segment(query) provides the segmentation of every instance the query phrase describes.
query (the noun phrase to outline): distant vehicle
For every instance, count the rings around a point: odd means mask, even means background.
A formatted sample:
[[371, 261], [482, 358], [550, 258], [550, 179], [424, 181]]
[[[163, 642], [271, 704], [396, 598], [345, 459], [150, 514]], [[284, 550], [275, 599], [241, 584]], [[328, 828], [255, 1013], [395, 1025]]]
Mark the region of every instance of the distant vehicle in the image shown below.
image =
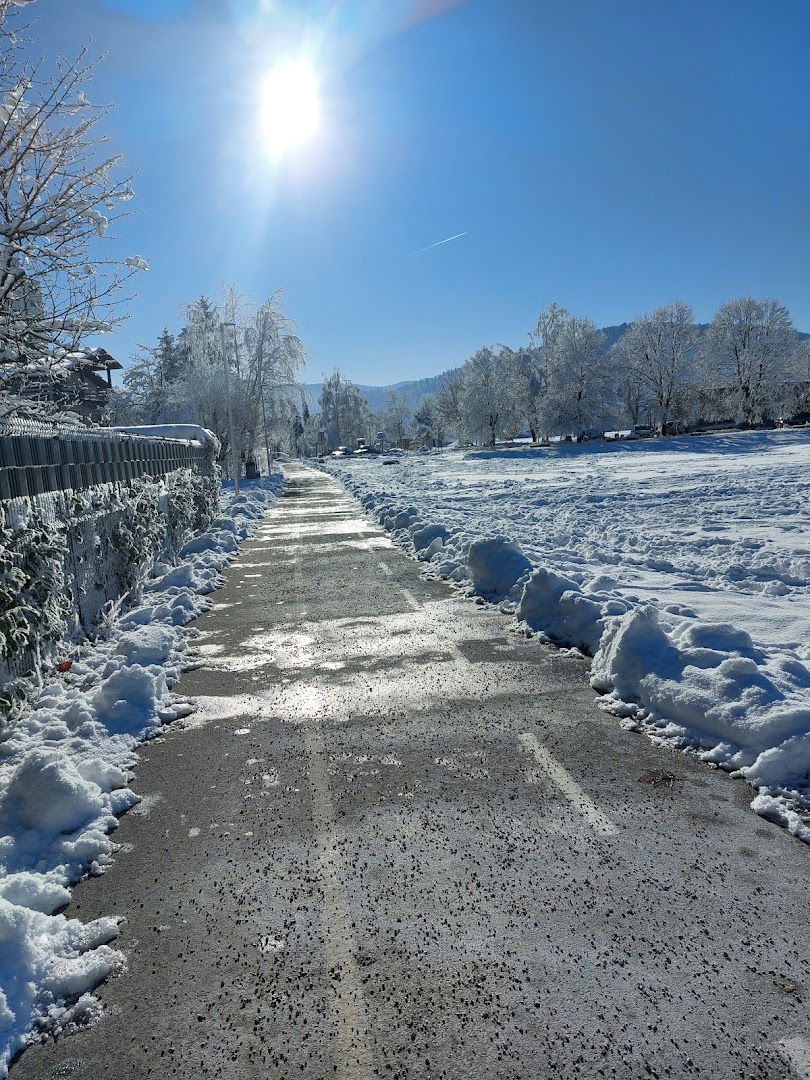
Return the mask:
[[363, 445], [358, 447], [354, 452], [353, 450], [353, 456], [371, 456], [371, 450], [367, 446]]
[[651, 438], [655, 436], [655, 431], [653, 427], [649, 425], [634, 425], [631, 429], [630, 434], [628, 438], [632, 439]]
[[349, 449], [345, 446], [339, 446], [333, 451], [331, 456], [337, 457], [341, 457], [346, 456], [350, 453]]

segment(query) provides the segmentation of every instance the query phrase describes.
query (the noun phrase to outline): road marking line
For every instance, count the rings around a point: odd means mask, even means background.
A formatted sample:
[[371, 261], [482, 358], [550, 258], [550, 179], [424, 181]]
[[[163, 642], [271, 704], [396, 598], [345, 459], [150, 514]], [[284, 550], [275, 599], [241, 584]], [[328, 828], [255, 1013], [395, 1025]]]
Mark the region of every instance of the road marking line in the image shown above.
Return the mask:
[[[367, 1018], [359, 969], [356, 959], [357, 949], [345, 885], [349, 869], [340, 847], [336, 827], [336, 818], [329, 780], [329, 765], [319, 713], [323, 712], [323, 695], [313, 684], [305, 692], [310, 719], [301, 716], [300, 723], [303, 733], [311, 800], [311, 810], [324, 904], [321, 920], [327, 969], [339, 971], [340, 979], [333, 980], [336, 1039], [334, 1058], [335, 1074], [340, 1080], [371, 1080], [374, 1073]], [[294, 586], [301, 607], [303, 592], [302, 557], [297, 553], [293, 566]], [[305, 647], [301, 650], [314, 665], [314, 651]]]
[[530, 731], [518, 735], [519, 742], [532, 754], [547, 777], [553, 781], [563, 794], [594, 830], [605, 835], [614, 835], [618, 833], [617, 827], [597, 806], [568, 772], [540, 743], [536, 735]]
[[794, 1036], [777, 1042], [777, 1047], [796, 1073], [804, 1080], [810, 1080], [810, 1040], [802, 1036]]
[[335, 1064], [338, 1076], [363, 1080], [374, 1075], [366, 1012], [356, 955], [357, 950], [345, 886], [348, 869], [336, 835], [334, 806], [329, 785], [328, 763], [320, 720], [314, 718], [302, 723], [308, 766], [312, 819], [314, 827], [320, 879], [324, 901], [323, 926], [326, 961], [329, 969], [337, 969], [340, 977], [334, 983], [337, 1018]]
[[412, 608], [414, 612], [421, 610], [422, 606], [420, 602], [416, 598], [409, 590], [401, 586], [400, 587], [400, 591], [409, 604]]
[[[413, 611], [421, 611], [422, 605], [408, 589], [399, 585], [399, 590], [412, 608]], [[378, 563], [379, 568], [390, 578], [393, 578], [394, 574], [390, 567], [384, 562], [381, 559]]]

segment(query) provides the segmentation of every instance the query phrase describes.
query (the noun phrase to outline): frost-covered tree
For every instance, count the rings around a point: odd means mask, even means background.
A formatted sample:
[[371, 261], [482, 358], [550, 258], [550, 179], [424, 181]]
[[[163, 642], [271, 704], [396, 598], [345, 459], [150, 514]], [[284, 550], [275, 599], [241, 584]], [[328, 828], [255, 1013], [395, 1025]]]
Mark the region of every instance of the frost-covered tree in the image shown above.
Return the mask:
[[614, 376], [614, 387], [618, 413], [631, 425], [652, 424], [653, 412], [653, 400], [647, 383], [637, 368], [628, 364], [621, 347], [621, 338], [608, 352], [608, 365]]
[[546, 354], [550, 353], [563, 327], [569, 318], [569, 314], [567, 310], [555, 302], [551, 302], [541, 310], [534, 330], [530, 331], [529, 335], [532, 345], [542, 350]]
[[774, 417], [779, 410], [779, 399], [785, 395], [787, 386], [795, 381], [797, 337], [788, 309], [776, 299], [757, 300], [751, 297], [745, 297], [721, 305], [703, 339], [702, 358], [703, 381], [709, 387], [719, 388], [735, 419], [750, 426]]
[[692, 372], [697, 334], [692, 309], [688, 304], [676, 302], [639, 317], [630, 326], [610, 352], [621, 373], [621, 395], [632, 416], [644, 410], [651, 414], [651, 420], [663, 430], [676, 411], [683, 412], [687, 388]]
[[613, 381], [609, 363], [604, 348], [604, 336], [590, 319], [569, 315], [565, 313], [555, 325], [543, 347], [543, 353], [548, 382], [543, 404], [544, 425], [548, 433], [582, 435], [592, 428], [603, 428], [610, 413]]
[[420, 441], [424, 444], [441, 447], [444, 442], [444, 423], [434, 395], [425, 395], [414, 412], [413, 421], [416, 434]]
[[514, 391], [513, 355], [510, 350], [502, 348], [496, 351], [488, 346], [478, 350], [466, 361], [461, 370], [461, 391], [459, 397], [460, 428], [467, 436], [476, 441], [485, 441], [494, 447], [498, 436], [515, 434], [520, 425]]
[[[241, 338], [244, 343], [244, 367], [237, 369], [246, 388], [247, 401], [254, 404], [258, 410], [256, 419], [248, 430], [265, 433], [261, 440], [265, 445], [269, 442], [264, 430], [269, 410], [277, 410], [288, 419], [291, 452], [299, 453], [308, 412], [299, 378], [305, 359], [305, 348], [295, 329], [294, 323], [284, 312], [282, 295], [278, 290], [253, 311], [249, 304], [244, 308], [244, 320], [241, 331]], [[235, 360], [239, 366], [239, 349]]]
[[810, 415], [810, 338], [801, 340], [796, 350], [795, 373], [795, 392], [789, 407], [783, 415]]
[[357, 438], [367, 438], [370, 415], [367, 401], [358, 388], [349, 380], [344, 378], [336, 368], [330, 376], [325, 377], [319, 402], [322, 424], [322, 429], [325, 433], [326, 450], [330, 450], [340, 445], [352, 445]]
[[533, 441], [537, 441], [542, 425], [543, 399], [547, 389], [547, 381], [540, 347], [508, 351], [511, 356], [510, 371], [510, 379], [514, 402], [514, 413], [521, 423], [527, 425]]
[[182, 357], [174, 336], [164, 327], [155, 346], [139, 346], [138, 354], [133, 358], [124, 375], [122, 399], [118, 409], [126, 409], [128, 423], [155, 424], [172, 421], [172, 389], [181, 372]]
[[229, 452], [230, 433], [226, 403], [225, 362], [228, 369], [236, 451], [248, 453], [280, 441], [287, 446], [286, 425], [292, 425], [302, 390], [296, 377], [304, 361], [304, 346], [294, 331], [294, 324], [284, 311], [280, 294], [275, 293], [258, 306], [230, 286], [219, 306], [203, 296], [186, 307], [186, 322], [175, 339], [165, 328], [154, 348], [142, 349], [123, 379], [130, 403], [129, 422], [193, 422], [212, 429], [221, 441], [223, 456]]
[[456, 370], [450, 373], [436, 392], [434, 396], [435, 407], [445, 427], [458, 433], [461, 417], [461, 396], [463, 381], [460, 371]]
[[383, 429], [387, 432], [389, 439], [398, 442], [404, 439], [410, 427], [410, 423], [413, 415], [407, 395], [394, 389], [386, 390], [383, 418]]
[[100, 125], [112, 106], [94, 104], [91, 86], [95, 65], [85, 48], [73, 61], [58, 56], [51, 62], [31, 56], [24, 28], [16, 38], [8, 21], [20, 2], [0, 1], [0, 26], [4, 36], [0, 68], [0, 363], [0, 378], [11, 369], [47, 358], [50, 362], [77, 348], [88, 335], [106, 331], [121, 317], [118, 307], [126, 293], [121, 290], [132, 275], [149, 266], [140, 255], [116, 259], [105, 249], [104, 238], [133, 195], [128, 177], [119, 177], [120, 155], [107, 156]]

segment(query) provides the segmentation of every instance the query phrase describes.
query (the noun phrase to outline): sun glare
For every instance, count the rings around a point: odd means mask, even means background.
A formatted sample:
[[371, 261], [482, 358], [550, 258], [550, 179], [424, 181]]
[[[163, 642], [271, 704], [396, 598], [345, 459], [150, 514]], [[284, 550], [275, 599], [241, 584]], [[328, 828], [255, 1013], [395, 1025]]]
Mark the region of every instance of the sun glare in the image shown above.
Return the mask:
[[266, 74], [261, 82], [259, 107], [260, 129], [264, 147], [268, 153], [275, 157], [279, 157], [308, 141], [317, 131], [320, 125], [321, 107], [318, 80], [310, 64], [302, 60], [281, 62]]

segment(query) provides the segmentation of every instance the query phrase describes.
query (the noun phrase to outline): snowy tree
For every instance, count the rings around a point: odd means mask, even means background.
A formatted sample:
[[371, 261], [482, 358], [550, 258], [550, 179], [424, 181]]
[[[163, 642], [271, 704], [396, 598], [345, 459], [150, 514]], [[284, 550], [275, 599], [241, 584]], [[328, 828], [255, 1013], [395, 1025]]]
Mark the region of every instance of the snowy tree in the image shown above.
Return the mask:
[[[219, 312], [211, 300], [201, 297], [186, 307], [186, 322], [178, 335], [177, 346], [179, 355], [177, 376], [168, 388], [168, 418], [175, 422], [193, 422], [209, 428], [219, 437], [224, 455], [229, 447], [229, 440]], [[229, 354], [229, 364], [233, 363], [232, 349]]]
[[657, 309], [650, 314], [642, 315], [633, 322], [611, 351], [612, 358], [618, 362], [622, 377], [622, 396], [632, 416], [637, 415], [646, 407], [652, 415], [652, 419], [663, 431], [675, 412], [683, 411], [686, 391], [692, 371], [697, 333], [691, 306], [678, 302]]
[[412, 412], [407, 395], [394, 389], [386, 390], [385, 401], [383, 429], [387, 432], [389, 439], [399, 443], [404, 439], [409, 428], [412, 416]]
[[445, 427], [452, 429], [458, 433], [461, 417], [461, 396], [463, 385], [463, 381], [460, 370], [451, 371], [434, 395], [435, 407]]
[[510, 383], [514, 401], [514, 415], [521, 425], [526, 424], [533, 440], [537, 442], [542, 424], [543, 408], [543, 399], [547, 389], [547, 380], [543, 362], [541, 349], [537, 347], [512, 351], [502, 347], [509, 359]]
[[444, 442], [444, 424], [441, 412], [437, 404], [436, 395], [425, 395], [414, 412], [413, 421], [416, 434], [419, 440], [424, 444], [441, 447]]
[[532, 345], [542, 350], [547, 354], [551, 352], [558, 337], [569, 316], [568, 311], [555, 302], [550, 302], [540, 312], [535, 329], [529, 335]]
[[785, 395], [786, 385], [795, 382], [797, 336], [788, 309], [776, 299], [756, 300], [750, 296], [725, 303], [717, 312], [704, 337], [702, 353], [703, 378], [707, 386], [720, 388], [736, 419], [747, 425], [754, 425], [774, 416], [778, 409], [778, 401]]
[[330, 450], [339, 445], [352, 445], [357, 438], [366, 438], [368, 434], [368, 424], [370, 417], [368, 403], [359, 390], [350, 380], [344, 378], [336, 368], [331, 375], [325, 378], [319, 401], [322, 423], [322, 428], [325, 432], [326, 449]]
[[[290, 428], [291, 450], [298, 454], [305, 427], [304, 411], [308, 412], [298, 374], [305, 363], [305, 347], [296, 333], [293, 321], [285, 314], [281, 293], [277, 291], [253, 311], [249, 305], [245, 308], [245, 318], [241, 333], [245, 348], [245, 367], [239, 371], [246, 388], [248, 401], [256, 403], [261, 412], [261, 427], [264, 431], [268, 409], [287, 416]], [[260, 425], [256, 424], [248, 430], [258, 431]], [[301, 414], [297, 407], [301, 402]], [[265, 431], [264, 443], [268, 442]]]
[[543, 405], [545, 428], [552, 433], [580, 436], [594, 428], [603, 428], [609, 415], [613, 381], [604, 348], [604, 336], [590, 319], [565, 314], [554, 325], [553, 332], [544, 340], [543, 351], [548, 381], [548, 386]]
[[304, 361], [304, 348], [283, 308], [279, 292], [257, 306], [234, 287], [228, 288], [219, 307], [206, 297], [201, 297], [186, 308], [186, 322], [176, 339], [165, 329], [154, 349], [142, 351], [124, 378], [135, 408], [148, 409], [150, 401], [158, 401], [163, 422], [195, 422], [213, 430], [221, 441], [223, 457], [230, 449], [224, 363], [228, 369], [232, 415], [238, 455], [281, 442], [288, 447], [287, 427], [294, 425], [301, 388], [296, 376]]
[[57, 57], [49, 68], [44, 59], [29, 59], [24, 41], [11, 34], [7, 20], [18, 3], [0, 2], [0, 24], [5, 38], [0, 66], [0, 360], [5, 365], [21, 365], [47, 357], [53, 360], [77, 348], [88, 335], [108, 330], [120, 316], [117, 311], [125, 281], [149, 264], [139, 255], [116, 260], [101, 249], [109, 228], [125, 211], [122, 206], [134, 196], [128, 179], [115, 176], [122, 158], [103, 154], [99, 125], [112, 107], [93, 104], [91, 85], [95, 67], [85, 48], [74, 61]]
[[125, 408], [128, 423], [156, 424], [171, 421], [172, 402], [171, 395], [173, 385], [179, 376], [181, 368], [181, 354], [173, 335], [164, 327], [155, 346], [139, 346], [138, 354], [133, 358], [124, 375], [123, 401], [120, 407]]
[[622, 348], [622, 338], [609, 351], [607, 360], [609, 368], [614, 373], [614, 385], [618, 411], [632, 426], [642, 424], [652, 424], [653, 400], [647, 383], [637, 367], [628, 364]]
[[810, 415], [810, 339], [806, 338], [799, 343], [796, 353], [795, 368], [795, 395], [787, 415]]
[[478, 350], [466, 361], [461, 370], [462, 385], [459, 400], [460, 425], [465, 434], [476, 441], [487, 441], [493, 448], [498, 437], [504, 434], [514, 434], [520, 425], [514, 391], [513, 357], [510, 350], [502, 348], [497, 351], [487, 346]]

